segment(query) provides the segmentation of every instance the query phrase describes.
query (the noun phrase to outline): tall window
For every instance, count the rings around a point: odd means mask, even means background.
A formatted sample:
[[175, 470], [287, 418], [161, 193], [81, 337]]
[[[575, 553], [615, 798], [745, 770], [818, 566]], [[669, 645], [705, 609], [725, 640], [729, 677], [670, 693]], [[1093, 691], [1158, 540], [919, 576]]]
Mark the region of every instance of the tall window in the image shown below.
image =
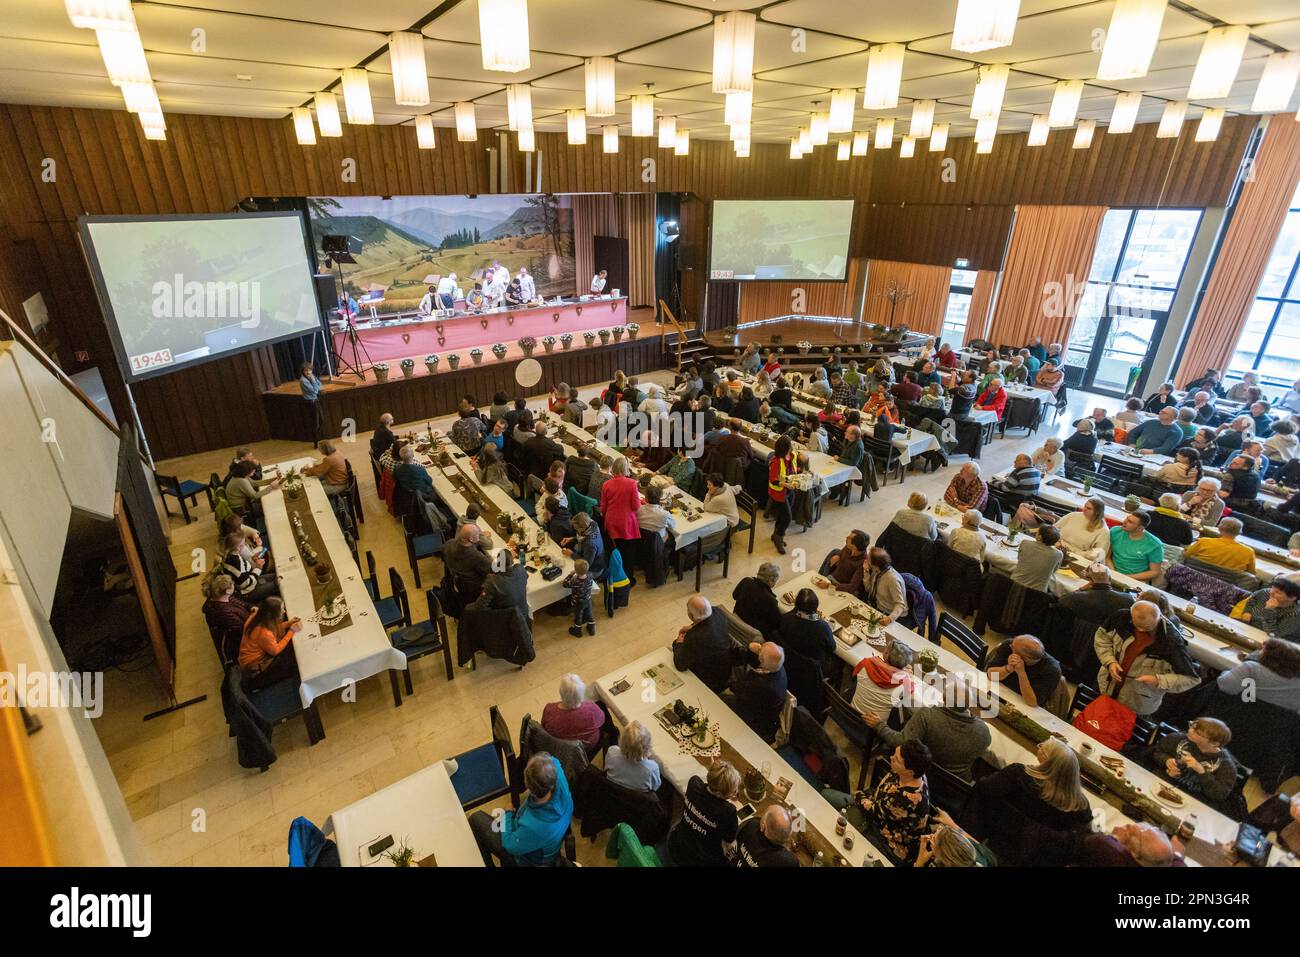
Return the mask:
[[965, 344], [966, 334], [977, 271], [954, 269], [951, 274], [950, 287], [939, 343], [948, 342], [956, 349]]
[[1229, 362], [1228, 373], [1238, 376], [1249, 370], [1257, 370], [1264, 382], [1288, 386], [1300, 376], [1300, 188], [1298, 188], [1273, 250], [1244, 328]]
[[1201, 210], [1173, 209], [1158, 210], [1110, 209], [1104, 217], [1087, 282], [1079, 303], [1067, 353], [1067, 364], [1083, 367], [1082, 385], [1099, 391], [1123, 394], [1131, 391], [1166, 321], [1201, 219]]

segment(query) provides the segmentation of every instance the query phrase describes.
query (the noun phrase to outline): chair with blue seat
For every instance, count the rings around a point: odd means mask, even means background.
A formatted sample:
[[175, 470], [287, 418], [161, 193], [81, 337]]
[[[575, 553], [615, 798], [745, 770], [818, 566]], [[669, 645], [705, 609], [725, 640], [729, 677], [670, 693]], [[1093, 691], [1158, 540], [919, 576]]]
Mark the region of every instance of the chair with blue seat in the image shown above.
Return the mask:
[[[391, 645], [405, 656], [408, 666], [404, 673], [405, 692], [409, 696], [414, 694], [410, 666], [414, 661], [436, 652], [442, 652], [448, 681], [454, 680], [448, 629], [445, 616], [434, 588], [425, 591], [430, 618], [389, 634]], [[389, 671], [395, 705], [400, 707], [402, 699], [398, 690], [396, 670]]]
[[419, 565], [421, 559], [441, 556], [445, 542], [442, 533], [437, 528], [432, 528], [427, 531], [421, 531], [419, 516], [408, 513], [402, 520], [409, 565], [417, 588], [422, 587]]
[[399, 626], [410, 626], [409, 606], [404, 608], [407, 604], [404, 584], [395, 569], [389, 568], [391, 594], [388, 598], [381, 597], [373, 553], [367, 550], [366, 557], [368, 574], [365, 584], [375, 609], [385, 630]]
[[468, 811], [509, 794], [513, 807], [518, 808], [523, 789], [521, 777], [522, 770], [515, 753], [509, 729], [498, 707], [494, 705], [489, 711], [492, 734], [492, 741], [457, 755], [453, 759], [457, 765], [456, 773], [451, 776], [451, 781], [464, 810]]
[[315, 824], [305, 817], [299, 816], [291, 822], [288, 841], [289, 867], [341, 867], [339, 853], [335, 842], [329, 839]]
[[204, 494], [207, 498], [209, 506], [215, 511], [216, 505], [210, 486], [193, 480], [182, 480], [177, 476], [155, 472], [154, 476], [156, 485], [163, 499], [165, 514], [170, 515], [166, 502], [168, 496], [176, 498], [179, 504], [182, 516], [188, 525], [192, 520], [186, 503], [197, 508], [197, 495]]

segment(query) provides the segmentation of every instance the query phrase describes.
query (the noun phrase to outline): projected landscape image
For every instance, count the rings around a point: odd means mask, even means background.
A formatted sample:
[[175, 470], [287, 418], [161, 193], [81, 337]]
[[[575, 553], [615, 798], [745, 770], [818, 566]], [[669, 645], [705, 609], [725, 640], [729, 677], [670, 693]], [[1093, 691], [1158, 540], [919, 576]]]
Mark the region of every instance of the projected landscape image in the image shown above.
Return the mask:
[[716, 279], [844, 280], [853, 211], [853, 200], [833, 201], [716, 201], [713, 205], [710, 277]]
[[324, 234], [345, 234], [362, 247], [356, 264], [343, 264], [343, 279], [349, 293], [357, 299], [382, 293], [383, 300], [375, 310], [381, 314], [416, 310], [430, 279], [455, 271], [463, 289], [470, 289], [484, 267], [497, 259], [514, 274], [523, 266], [533, 275], [540, 296], [572, 295], [575, 289], [572, 218], [564, 197], [541, 194], [508, 194], [491, 196], [327, 197], [309, 197], [314, 246], [318, 251]]

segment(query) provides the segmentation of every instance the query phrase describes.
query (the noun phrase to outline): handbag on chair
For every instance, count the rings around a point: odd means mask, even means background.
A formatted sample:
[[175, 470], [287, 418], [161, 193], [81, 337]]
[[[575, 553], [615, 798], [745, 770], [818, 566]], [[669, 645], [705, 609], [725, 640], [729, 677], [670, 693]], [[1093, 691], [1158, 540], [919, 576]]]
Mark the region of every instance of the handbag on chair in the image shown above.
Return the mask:
[[1128, 741], [1136, 724], [1136, 713], [1110, 696], [1100, 695], [1084, 708], [1074, 719], [1072, 723], [1075, 728], [1116, 751], [1120, 751]]

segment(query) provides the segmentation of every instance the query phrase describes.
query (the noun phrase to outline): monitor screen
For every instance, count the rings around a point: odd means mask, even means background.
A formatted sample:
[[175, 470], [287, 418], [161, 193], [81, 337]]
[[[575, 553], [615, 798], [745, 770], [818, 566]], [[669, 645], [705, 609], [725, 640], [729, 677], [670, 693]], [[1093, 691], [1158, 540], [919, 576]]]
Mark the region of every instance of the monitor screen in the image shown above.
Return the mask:
[[742, 280], [845, 281], [853, 216], [854, 200], [718, 200], [713, 202], [710, 259], [710, 279]]

